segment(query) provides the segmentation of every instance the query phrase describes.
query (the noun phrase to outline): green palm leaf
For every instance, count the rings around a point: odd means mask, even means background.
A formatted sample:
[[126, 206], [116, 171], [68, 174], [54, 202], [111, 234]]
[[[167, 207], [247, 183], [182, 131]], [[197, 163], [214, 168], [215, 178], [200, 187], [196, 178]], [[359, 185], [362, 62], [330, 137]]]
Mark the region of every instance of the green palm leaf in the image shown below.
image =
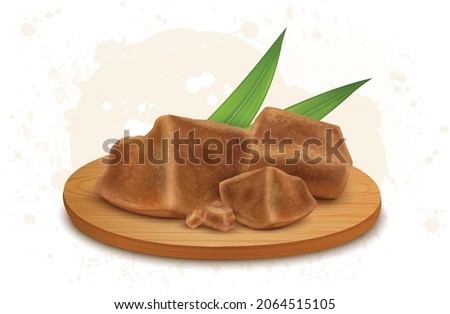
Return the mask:
[[210, 120], [240, 127], [248, 127], [254, 118], [265, 98], [272, 81], [277, 65], [285, 32], [285, 29], [262, 58], [251, 71], [247, 76], [233, 92], [224, 102], [209, 118]]
[[368, 79], [356, 82], [343, 86], [337, 88], [318, 95], [298, 103], [287, 108], [285, 110], [293, 112], [309, 117], [319, 120], [324, 117], [333, 110], [340, 104], [356, 90], [371, 79]]

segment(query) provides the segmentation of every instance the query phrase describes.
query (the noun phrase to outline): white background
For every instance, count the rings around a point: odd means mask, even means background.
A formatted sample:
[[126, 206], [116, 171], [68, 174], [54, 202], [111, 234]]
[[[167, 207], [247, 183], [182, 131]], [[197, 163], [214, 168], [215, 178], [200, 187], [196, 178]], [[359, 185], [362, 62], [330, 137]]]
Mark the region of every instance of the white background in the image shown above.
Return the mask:
[[[217, 298], [255, 302], [255, 298], [336, 298], [336, 313], [423, 312], [448, 313], [449, 254], [448, 174], [449, 146], [448, 74], [450, 70], [448, 39], [449, 19], [442, 1], [427, 1], [420, 4], [404, 1], [355, 2], [351, 1], [275, 1], [265, 4], [255, 1], [213, 1], [147, 2], [125, 0], [97, 2], [20, 1], [3, 4], [0, 15], [0, 60], [2, 153], [0, 166], [1, 188], [0, 226], [2, 250], [0, 266], [1, 312], [11, 313], [63, 311], [70, 314], [82, 311], [114, 312], [113, 301], [140, 301], [174, 299], [184, 300]], [[380, 186], [383, 200], [382, 214], [376, 226], [359, 239], [337, 248], [298, 257], [251, 261], [195, 261], [154, 257], [131, 253], [96, 242], [73, 227], [62, 204], [62, 187], [71, 172], [102, 153], [101, 143], [107, 136], [118, 137], [125, 127], [136, 133], [145, 133], [158, 115], [169, 113], [195, 117], [207, 117], [246, 74], [286, 26], [287, 31], [276, 77], [266, 104], [283, 107], [320, 92], [368, 77], [373, 79], [324, 120], [341, 125], [346, 136], [356, 165], [373, 177]], [[156, 70], [139, 69], [140, 60]]]

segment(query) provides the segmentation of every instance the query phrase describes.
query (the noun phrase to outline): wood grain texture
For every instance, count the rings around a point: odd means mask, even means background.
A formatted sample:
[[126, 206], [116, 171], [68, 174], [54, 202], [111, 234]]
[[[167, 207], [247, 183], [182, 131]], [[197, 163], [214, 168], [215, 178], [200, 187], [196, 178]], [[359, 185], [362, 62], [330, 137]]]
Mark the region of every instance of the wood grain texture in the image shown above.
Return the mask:
[[102, 175], [104, 168], [100, 158], [89, 163], [76, 171], [68, 180], [64, 188], [63, 198], [66, 209], [73, 223], [82, 231], [95, 239], [111, 245], [132, 251], [153, 255], [197, 259], [250, 259], [289, 256], [312, 252], [340, 245], [358, 237], [369, 229], [377, 221], [381, 208], [381, 199], [379, 189], [372, 179], [357, 168], [352, 169], [347, 187], [341, 197], [335, 200], [318, 200], [318, 206], [310, 215], [298, 222], [283, 228], [263, 231], [253, 230], [240, 225], [225, 233], [203, 227], [193, 230], [188, 228], [183, 219], [173, 219], [155, 218], [128, 212], [108, 203], [96, 192], [95, 183], [98, 177]]

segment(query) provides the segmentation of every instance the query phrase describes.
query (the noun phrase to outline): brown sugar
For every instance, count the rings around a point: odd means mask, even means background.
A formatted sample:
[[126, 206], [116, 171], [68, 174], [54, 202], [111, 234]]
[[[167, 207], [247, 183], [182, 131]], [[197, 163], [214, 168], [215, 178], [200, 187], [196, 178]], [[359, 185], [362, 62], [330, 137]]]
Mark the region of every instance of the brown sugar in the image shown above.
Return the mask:
[[249, 171], [266, 166], [274, 166], [289, 174], [297, 176], [303, 179], [312, 195], [318, 198], [334, 199], [340, 196], [346, 186], [352, 164], [352, 160], [347, 148], [344, 138], [338, 126], [279, 109], [267, 107], [259, 114], [251, 128], [252, 136], [258, 139], [264, 139], [270, 133], [273, 145], [260, 145], [257, 149], [263, 157], [256, 163], [250, 166]]
[[[105, 173], [97, 182], [97, 191], [109, 202], [124, 209], [142, 214], [158, 217], [175, 218], [184, 218], [195, 209], [205, 209], [207, 205], [220, 199], [218, 186], [220, 182], [243, 171], [239, 164], [240, 150], [238, 145], [226, 145], [231, 140], [237, 143], [249, 135], [247, 130], [214, 122], [167, 115], [157, 119], [152, 130], [144, 136], [123, 139], [112, 147], [111, 152], [116, 156], [109, 156], [108, 160], [116, 162], [107, 165]], [[208, 147], [213, 151], [214, 145], [222, 146], [222, 156], [226, 155], [220, 163], [215, 163], [218, 157], [213, 154], [206, 156], [203, 148]], [[199, 141], [199, 145], [188, 145], [187, 141]], [[211, 139], [211, 146], [207, 141]]]
[[279, 169], [272, 167], [265, 167], [260, 169], [245, 173], [226, 180], [220, 183], [220, 192], [221, 198], [224, 203], [232, 208], [236, 216], [236, 220], [240, 223], [254, 229], [272, 229], [288, 225], [301, 219], [310, 214], [317, 204], [316, 200], [312, 196], [308, 190], [303, 180], [298, 177], [289, 175]]

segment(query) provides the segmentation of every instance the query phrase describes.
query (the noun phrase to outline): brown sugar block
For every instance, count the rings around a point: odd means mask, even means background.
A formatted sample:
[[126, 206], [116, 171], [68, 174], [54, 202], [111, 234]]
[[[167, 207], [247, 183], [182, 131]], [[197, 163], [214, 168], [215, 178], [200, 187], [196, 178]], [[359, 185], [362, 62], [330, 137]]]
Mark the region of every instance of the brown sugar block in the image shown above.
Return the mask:
[[235, 226], [235, 216], [232, 209], [228, 206], [225, 205], [221, 202], [217, 201], [206, 207], [204, 221], [205, 225], [216, 230], [227, 231], [231, 229]]
[[238, 161], [240, 157], [240, 145], [229, 145], [229, 142], [238, 142], [249, 136], [249, 132], [244, 129], [210, 121], [189, 119], [170, 115], [166, 115], [157, 119], [152, 130], [144, 136], [123, 139], [112, 147], [109, 159], [114, 161], [114, 155], [122, 155], [120, 161], [108, 165], [104, 174], [97, 182], [97, 190], [106, 200], [115, 205], [128, 210], [152, 216], [175, 218], [185, 218], [187, 214], [196, 209], [205, 209], [208, 204], [220, 199], [218, 186], [220, 182], [243, 171]]
[[223, 203], [229, 206], [233, 209], [237, 221], [242, 224], [254, 229], [271, 229], [281, 227], [295, 222], [310, 214], [317, 204], [316, 200], [312, 196], [308, 190], [303, 180], [296, 176], [292, 176], [274, 167], [264, 167], [264, 168], [241, 174], [232, 178], [225, 180], [220, 183], [220, 195]]
[[185, 221], [187, 226], [193, 229], [194, 229], [200, 226], [204, 223], [205, 215], [205, 211], [203, 210], [194, 210], [186, 216], [186, 220]]
[[145, 213], [150, 210], [154, 216], [176, 218], [185, 218], [185, 213], [170, 208], [170, 200], [168, 199], [170, 187], [169, 175], [166, 165], [152, 165], [144, 161], [147, 157], [147, 150], [143, 143], [146, 143], [146, 137], [141, 136], [122, 139], [111, 147], [110, 155], [103, 159], [102, 162], [108, 163], [104, 173], [98, 180], [96, 185], [98, 193], [107, 201], [119, 207], [132, 211], [140, 213]]
[[283, 110], [267, 107], [259, 114], [251, 128], [252, 136], [260, 140], [267, 138], [269, 134], [272, 145], [258, 145], [256, 149], [261, 157], [259, 161], [249, 166], [249, 171], [266, 166], [274, 166], [289, 174], [301, 177], [305, 182], [309, 190], [314, 197], [334, 199], [340, 196], [345, 188], [352, 164], [352, 160], [339, 127], [335, 125], [323, 122]]

